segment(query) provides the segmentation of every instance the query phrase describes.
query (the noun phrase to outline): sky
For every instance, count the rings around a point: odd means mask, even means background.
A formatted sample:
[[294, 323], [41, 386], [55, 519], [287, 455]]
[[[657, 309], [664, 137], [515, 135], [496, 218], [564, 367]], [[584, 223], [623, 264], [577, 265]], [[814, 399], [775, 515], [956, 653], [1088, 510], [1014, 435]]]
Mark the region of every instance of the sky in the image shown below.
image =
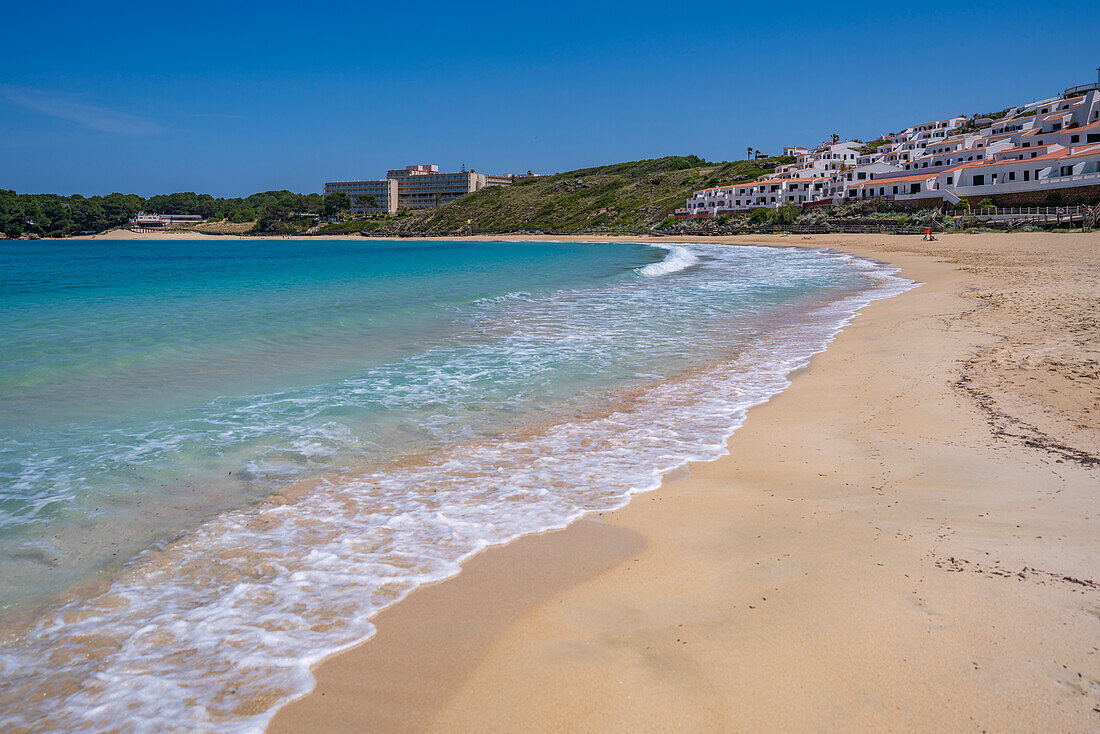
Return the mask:
[[447, 170], [548, 173], [607, 163], [676, 154], [695, 154], [713, 161], [742, 159], [748, 146], [775, 153], [784, 145], [816, 145], [832, 133], [865, 140], [927, 120], [997, 110], [1054, 95], [1069, 86], [1095, 82], [1100, 61], [1100, 15], [1093, 0], [1059, 2], [1056, 12], [1036, 3], [897, 4], [853, 2], [688, 3], [512, 2], [285, 2], [255, 3], [15, 3], [5, 6], [0, 47], [0, 187], [26, 193], [96, 194], [192, 191], [235, 197], [270, 189], [317, 192], [324, 181], [383, 178], [387, 169], [432, 162]]

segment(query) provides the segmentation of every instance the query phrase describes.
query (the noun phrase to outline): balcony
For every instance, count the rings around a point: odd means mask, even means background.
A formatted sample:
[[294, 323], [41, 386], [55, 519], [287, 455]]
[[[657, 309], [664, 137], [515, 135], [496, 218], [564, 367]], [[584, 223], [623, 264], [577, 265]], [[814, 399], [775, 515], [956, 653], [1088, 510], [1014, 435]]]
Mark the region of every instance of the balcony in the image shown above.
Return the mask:
[[1039, 180], [1040, 186], [1066, 186], [1071, 183], [1082, 182], [1078, 185], [1089, 185], [1092, 183], [1100, 182], [1100, 172], [1092, 172], [1063, 176], [1050, 176], [1044, 179]]

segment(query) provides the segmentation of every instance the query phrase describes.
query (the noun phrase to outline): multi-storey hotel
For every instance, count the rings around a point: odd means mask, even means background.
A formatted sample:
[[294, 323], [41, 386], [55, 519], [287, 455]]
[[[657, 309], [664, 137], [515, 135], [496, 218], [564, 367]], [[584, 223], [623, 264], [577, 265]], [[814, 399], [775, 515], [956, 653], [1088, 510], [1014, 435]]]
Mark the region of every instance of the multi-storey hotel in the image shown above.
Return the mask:
[[496, 176], [473, 172], [441, 173], [436, 165], [415, 165], [387, 172], [387, 179], [398, 181], [398, 209], [414, 209], [435, 208], [467, 194], [488, 186], [511, 185], [513, 178], [509, 175]]
[[400, 209], [416, 209], [437, 208], [467, 194], [489, 186], [510, 185], [516, 177], [512, 175], [490, 175], [472, 171], [453, 173], [440, 172], [437, 165], [411, 165], [401, 169], [388, 170], [385, 180], [328, 182], [323, 185], [323, 195], [338, 192], [347, 193], [351, 199], [352, 211], [358, 213], [383, 213], [394, 214]]
[[382, 213], [395, 214], [398, 208], [399, 190], [397, 179], [386, 179], [384, 180], [330, 182], [323, 184], [323, 192], [325, 196], [338, 192], [347, 193], [350, 199], [352, 211], [360, 213]]
[[1100, 82], [1067, 89], [1061, 95], [1007, 110], [995, 119], [959, 116], [920, 124], [879, 137], [873, 145], [852, 141], [822, 144], [810, 150], [788, 145], [783, 152], [797, 159], [756, 181], [695, 191], [676, 217], [710, 217], [790, 204], [808, 206], [868, 199], [888, 200], [908, 207], [936, 207], [990, 198], [1001, 206], [1028, 206], [1055, 200], [1064, 203], [1091, 203], [1100, 198]]

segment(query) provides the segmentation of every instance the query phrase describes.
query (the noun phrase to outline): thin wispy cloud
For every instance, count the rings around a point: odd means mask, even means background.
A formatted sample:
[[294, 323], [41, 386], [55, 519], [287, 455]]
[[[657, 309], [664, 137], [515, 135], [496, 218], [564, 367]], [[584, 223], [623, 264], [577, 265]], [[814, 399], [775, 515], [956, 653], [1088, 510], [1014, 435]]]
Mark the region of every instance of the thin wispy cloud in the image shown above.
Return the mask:
[[177, 116], [204, 119], [220, 119], [241, 120], [246, 119], [244, 115], [225, 113], [181, 113]]
[[46, 115], [70, 121], [88, 129], [119, 134], [144, 135], [162, 132], [164, 128], [140, 117], [124, 112], [86, 103], [70, 95], [54, 93], [34, 88], [4, 84], [0, 84], [0, 96], [9, 102]]

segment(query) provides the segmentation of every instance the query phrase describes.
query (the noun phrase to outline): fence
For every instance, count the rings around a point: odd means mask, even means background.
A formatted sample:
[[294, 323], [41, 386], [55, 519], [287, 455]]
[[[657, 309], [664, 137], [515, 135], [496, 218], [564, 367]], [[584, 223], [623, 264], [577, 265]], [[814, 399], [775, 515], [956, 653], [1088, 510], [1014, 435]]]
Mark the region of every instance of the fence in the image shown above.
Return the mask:
[[1011, 229], [1031, 225], [1043, 225], [1080, 224], [1084, 226], [1093, 219], [1096, 207], [1084, 205], [1068, 206], [1015, 207], [999, 208], [982, 208], [959, 212], [954, 212], [957, 226], [966, 226], [979, 223], [984, 226], [1008, 225]]
[[1069, 216], [1086, 215], [1091, 211], [1092, 207], [1085, 205], [1076, 205], [1072, 206], [1045, 206], [1023, 207], [997, 207], [975, 208], [955, 212], [955, 216]]
[[[941, 222], [935, 221], [925, 225], [893, 222], [888, 220], [872, 220], [865, 222], [830, 222], [808, 225], [793, 225], [718, 226], [713, 233], [718, 234], [853, 234], [861, 233], [880, 234], [924, 234], [926, 228], [941, 233], [943, 229]], [[684, 232], [676, 234], [695, 234], [692, 232]], [[702, 232], [698, 234], [709, 234], [712, 232]]]

